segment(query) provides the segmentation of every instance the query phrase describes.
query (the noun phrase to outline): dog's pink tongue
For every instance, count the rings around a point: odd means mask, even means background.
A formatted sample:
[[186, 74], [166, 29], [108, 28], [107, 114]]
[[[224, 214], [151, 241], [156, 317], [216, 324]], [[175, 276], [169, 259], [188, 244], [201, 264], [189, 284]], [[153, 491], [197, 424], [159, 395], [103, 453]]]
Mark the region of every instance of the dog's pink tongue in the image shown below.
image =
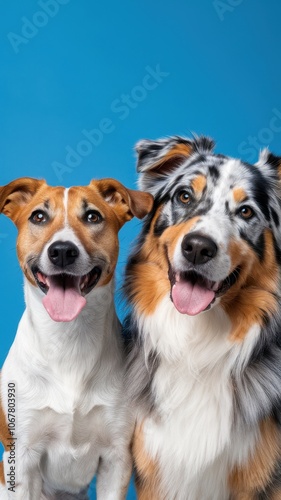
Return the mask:
[[43, 300], [43, 304], [51, 318], [55, 321], [60, 322], [68, 322], [74, 320], [78, 315], [86, 304], [86, 299], [81, 295], [79, 287], [79, 278], [75, 279], [72, 277], [65, 277], [63, 283], [58, 277], [48, 277], [48, 282], [49, 290]]
[[175, 306], [178, 311], [183, 314], [187, 314], [192, 316], [197, 314], [205, 310], [215, 297], [215, 291], [206, 289], [195, 283], [195, 284], [185, 281], [181, 280], [176, 282], [172, 288], [172, 299]]

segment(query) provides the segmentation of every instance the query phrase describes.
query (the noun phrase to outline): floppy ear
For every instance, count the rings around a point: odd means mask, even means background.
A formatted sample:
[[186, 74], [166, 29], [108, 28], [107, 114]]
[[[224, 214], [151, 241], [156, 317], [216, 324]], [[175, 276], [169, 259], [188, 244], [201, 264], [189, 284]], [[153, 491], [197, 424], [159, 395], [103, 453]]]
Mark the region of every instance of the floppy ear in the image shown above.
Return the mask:
[[136, 150], [138, 155], [137, 170], [140, 174], [139, 186], [142, 189], [148, 190], [154, 194], [161, 188], [160, 182], [166, 182], [167, 178], [171, 172], [175, 170], [185, 162], [185, 160], [195, 153], [204, 153], [211, 152], [214, 147], [214, 142], [210, 139], [206, 137], [195, 137], [194, 140], [176, 136], [165, 139], [160, 139], [156, 141], [146, 140], [139, 141], [136, 145]]
[[128, 221], [134, 216], [140, 219], [144, 218], [152, 209], [153, 203], [153, 197], [149, 193], [128, 189], [118, 181], [114, 179], [106, 178], [98, 181], [94, 180], [90, 183], [95, 185], [103, 198], [114, 210], [117, 216], [120, 221], [121, 225]]
[[8, 184], [4, 186], [0, 187], [0, 212], [4, 214], [15, 222], [17, 219], [19, 214], [22, 207], [28, 203], [37, 191], [46, 181], [27, 177], [23, 177], [13, 181]]

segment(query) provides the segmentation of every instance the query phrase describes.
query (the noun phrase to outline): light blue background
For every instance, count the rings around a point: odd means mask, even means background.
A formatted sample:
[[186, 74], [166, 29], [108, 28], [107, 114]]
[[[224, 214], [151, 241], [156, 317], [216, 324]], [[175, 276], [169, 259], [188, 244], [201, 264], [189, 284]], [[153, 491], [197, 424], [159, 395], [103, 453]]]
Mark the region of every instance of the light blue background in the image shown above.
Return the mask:
[[[281, 100], [280, 31], [281, 5], [279, 0], [225, 0], [123, 1], [62, 0], [47, 14], [42, 7], [48, 1], [12, 0], [2, 3], [0, 19], [1, 51], [0, 79], [1, 161], [1, 185], [21, 176], [43, 177], [52, 185], [87, 184], [92, 177], [114, 176], [131, 188], [135, 186], [136, 179], [133, 146], [141, 137], [156, 138], [171, 134], [204, 133], [216, 138], [218, 151], [252, 161], [256, 160], [259, 149], [267, 145], [276, 153], [281, 155]], [[0, 366], [4, 360], [23, 310], [22, 278], [15, 252], [16, 231], [11, 222], [2, 216], [0, 220], [1, 325]], [[116, 284], [120, 286], [122, 272], [130, 244], [139, 229], [139, 222], [131, 221], [122, 231], [120, 237], [120, 255]], [[99, 129], [95, 134], [96, 144], [91, 148], [81, 141], [86, 139], [83, 130]], [[67, 148], [80, 151], [80, 158], [66, 158]], [[146, 76], [157, 69], [163, 75], [156, 78]], [[57, 163], [61, 164], [59, 177], [54, 168]], [[122, 304], [118, 301], [118, 312], [123, 317]], [[132, 487], [128, 498], [135, 498]], [[128, 104], [121, 103], [129, 98]]]

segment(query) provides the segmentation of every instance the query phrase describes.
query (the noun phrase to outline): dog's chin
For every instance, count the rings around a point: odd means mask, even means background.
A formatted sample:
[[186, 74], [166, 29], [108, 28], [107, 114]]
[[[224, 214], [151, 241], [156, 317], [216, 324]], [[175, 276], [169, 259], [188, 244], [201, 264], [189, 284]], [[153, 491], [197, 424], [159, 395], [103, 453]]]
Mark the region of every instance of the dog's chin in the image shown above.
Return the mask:
[[173, 271], [170, 267], [169, 276], [171, 287], [171, 300], [178, 311], [183, 314], [193, 316], [210, 309], [214, 304], [217, 298], [222, 296], [236, 283], [240, 273], [240, 269], [238, 266], [234, 271], [227, 276], [224, 280], [218, 282], [210, 280], [194, 270], [190, 271], [180, 272]]
[[86, 300], [85, 296], [97, 285], [101, 277], [102, 269], [100, 266], [95, 266], [89, 273], [79, 276], [62, 272], [63, 273], [52, 275], [48, 275], [42, 272], [39, 268], [35, 267], [31, 269], [37, 286], [45, 295], [42, 302], [51, 319], [58, 322], [68, 322], [74, 320], [80, 313], [86, 304]]

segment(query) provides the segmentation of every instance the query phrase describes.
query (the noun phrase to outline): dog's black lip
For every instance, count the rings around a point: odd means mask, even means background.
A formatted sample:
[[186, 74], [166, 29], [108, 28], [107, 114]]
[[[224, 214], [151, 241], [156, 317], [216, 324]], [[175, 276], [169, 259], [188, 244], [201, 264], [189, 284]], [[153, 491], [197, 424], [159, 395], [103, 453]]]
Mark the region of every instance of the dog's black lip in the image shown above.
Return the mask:
[[[169, 265], [168, 275], [171, 285], [171, 290], [176, 281], [176, 274], [180, 275], [181, 279], [188, 281], [194, 284], [196, 283], [210, 290], [212, 290], [217, 282], [210, 280], [199, 273], [195, 270], [188, 270], [183, 272], [177, 273], [173, 270], [170, 264]], [[214, 290], [215, 294], [215, 298], [212, 302], [218, 297], [220, 297], [226, 293], [237, 281], [240, 274], [241, 268], [238, 266], [223, 280], [217, 290]]]
[[235, 268], [233, 272], [224, 280], [223, 280], [221, 285], [216, 292], [216, 296], [218, 297], [224, 295], [237, 281], [240, 275], [241, 269], [240, 265], [239, 267]]
[[[39, 280], [38, 275], [39, 271], [41, 273], [40, 269], [36, 266], [35, 266], [31, 268], [31, 270], [37, 285], [46, 295], [48, 291], [48, 286], [45, 284], [44, 284]], [[42, 273], [42, 274], [46, 275], [43, 273]]]
[[99, 266], [94, 266], [90, 272], [83, 276], [82, 275], [82, 279], [84, 276], [89, 276], [89, 285], [84, 288], [83, 287], [82, 294], [84, 295], [88, 294], [97, 284], [100, 279], [102, 272], [102, 268]]
[[[97, 284], [100, 279], [102, 272], [102, 268], [99, 266], [94, 266], [90, 272], [86, 274], [81, 276], [81, 283], [84, 278], [88, 277], [88, 281], [89, 285], [86, 286], [82, 289], [80, 289], [82, 295], [88, 294]], [[70, 277], [77, 278], [77, 276], [70, 273], [62, 273], [54, 275], [47, 275], [40, 270], [36, 265], [30, 269], [38, 286], [46, 295], [49, 289], [48, 285], [41, 282], [38, 277], [38, 273], [39, 273], [47, 277], [50, 276], [56, 277], [63, 282], [66, 277]]]

